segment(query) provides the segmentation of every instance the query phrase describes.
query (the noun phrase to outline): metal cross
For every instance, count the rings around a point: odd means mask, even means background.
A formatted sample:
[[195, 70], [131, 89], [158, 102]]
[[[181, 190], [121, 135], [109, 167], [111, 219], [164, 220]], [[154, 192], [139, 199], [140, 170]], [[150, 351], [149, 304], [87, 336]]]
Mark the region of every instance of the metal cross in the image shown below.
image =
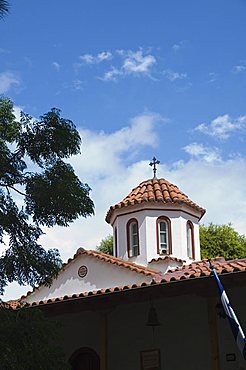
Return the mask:
[[158, 160], [154, 157], [153, 156], [152, 162], [149, 163], [150, 166], [154, 166], [153, 167], [154, 178], [156, 178], [156, 170], [157, 172], [156, 165], [161, 163], [160, 162], [159, 160]]

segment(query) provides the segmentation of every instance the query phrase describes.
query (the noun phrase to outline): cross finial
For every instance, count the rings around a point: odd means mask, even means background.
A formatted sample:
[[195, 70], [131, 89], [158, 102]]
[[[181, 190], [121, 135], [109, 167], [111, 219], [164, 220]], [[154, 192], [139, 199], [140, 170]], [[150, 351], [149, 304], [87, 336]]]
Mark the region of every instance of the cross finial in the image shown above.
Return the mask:
[[157, 172], [156, 165], [161, 163], [160, 162], [159, 160], [158, 160], [154, 157], [153, 156], [152, 162], [149, 163], [150, 166], [154, 166], [153, 167], [154, 178], [156, 178], [156, 170]]

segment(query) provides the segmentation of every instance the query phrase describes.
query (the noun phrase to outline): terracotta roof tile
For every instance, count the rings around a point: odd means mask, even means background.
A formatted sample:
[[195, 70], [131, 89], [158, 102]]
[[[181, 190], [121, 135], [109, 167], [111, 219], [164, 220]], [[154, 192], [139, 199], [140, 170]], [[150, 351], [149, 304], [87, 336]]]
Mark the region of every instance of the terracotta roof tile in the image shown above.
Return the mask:
[[156, 270], [140, 265], [136, 264], [132, 262], [123, 260], [119, 258], [93, 250], [86, 250], [82, 248], [79, 248], [72, 260], [73, 260], [79, 256], [84, 254], [90, 256], [92, 256], [109, 263], [129, 269], [136, 272], [144, 274], [146, 276], [154, 276], [158, 273]]
[[[83, 298], [100, 295], [107, 294], [112, 294], [116, 292], [121, 292], [127, 290], [141, 288], [153, 285], [164, 284], [170, 284], [173, 282], [177, 282], [185, 280], [194, 279], [199, 279], [200, 277], [209, 276], [211, 275], [211, 271], [208, 260], [203, 260], [187, 265], [171, 270], [164, 274], [159, 273], [155, 275], [151, 282], [145, 282], [137, 284], [122, 286], [110, 287], [106, 289], [100, 289], [96, 291], [85, 292], [83, 293], [63, 296], [63, 297], [44, 300], [37, 302], [29, 303], [25, 303], [24, 306], [31, 306], [42, 305], [65, 301], [75, 299]], [[238, 272], [246, 272], [246, 258], [242, 259], [237, 259], [229, 261], [225, 261], [224, 258], [216, 258], [211, 261], [215, 268], [218, 273], [224, 274]]]
[[24, 305], [19, 301], [21, 300], [11, 300], [7, 302], [5, 302], [1, 301], [0, 303], [0, 307], [8, 308], [13, 309], [17, 309], [22, 307]]
[[157, 258], [153, 258], [150, 262], [147, 263], [150, 264], [155, 262], [159, 262], [167, 260], [172, 261], [183, 263], [187, 262], [186, 261], [178, 258], [167, 255], [165, 256], [161, 256]]
[[[143, 274], [146, 276], [154, 277], [155, 276], [160, 272], [156, 270], [151, 268], [136, 264], [104, 253], [93, 250], [87, 250], [81, 247], [77, 251], [74, 255], [73, 258], [69, 258], [67, 262], [62, 265], [61, 271], [65, 268], [80, 255], [84, 255], [91, 256], [95, 257], [100, 260], [116, 265], [120, 267], [126, 268], [134, 272]], [[35, 288], [31, 291], [27, 292], [27, 294], [22, 296], [19, 300], [23, 300], [34, 292], [40, 289], [43, 285], [41, 283], [41, 285]]]
[[106, 217], [106, 221], [109, 223], [114, 210], [119, 208], [128, 207], [137, 203], [150, 202], [161, 202], [165, 204], [172, 203], [185, 204], [198, 211], [201, 212], [201, 216], [205, 214], [205, 209], [199, 206], [190, 199], [175, 185], [162, 178], [158, 179], [154, 178], [142, 182], [136, 187], [120, 202], [113, 206], [111, 206], [107, 213]]

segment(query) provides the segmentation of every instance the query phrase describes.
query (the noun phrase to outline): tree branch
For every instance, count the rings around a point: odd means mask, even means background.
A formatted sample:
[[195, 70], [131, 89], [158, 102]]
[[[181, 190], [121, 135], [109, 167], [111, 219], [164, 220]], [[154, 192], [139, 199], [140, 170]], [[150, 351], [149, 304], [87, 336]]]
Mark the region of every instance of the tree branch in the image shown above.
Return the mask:
[[17, 189], [13, 186], [12, 185], [8, 185], [1, 183], [0, 182], [0, 186], [6, 187], [7, 191], [9, 191], [9, 188], [15, 191], [21, 195], [24, 196], [26, 196], [26, 194]]

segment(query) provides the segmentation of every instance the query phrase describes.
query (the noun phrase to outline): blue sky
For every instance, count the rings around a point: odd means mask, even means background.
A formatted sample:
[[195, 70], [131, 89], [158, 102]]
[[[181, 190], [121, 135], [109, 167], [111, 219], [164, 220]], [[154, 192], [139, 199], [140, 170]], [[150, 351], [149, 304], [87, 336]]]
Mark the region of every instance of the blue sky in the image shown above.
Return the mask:
[[72, 119], [81, 133], [83, 141], [82, 155], [71, 160], [81, 179], [92, 187], [92, 196], [96, 206], [96, 217], [77, 221], [68, 229], [55, 228], [48, 231], [43, 240], [44, 246], [60, 248], [63, 258], [68, 258], [80, 245], [92, 249], [111, 229], [104, 223], [104, 216], [109, 206], [117, 202], [142, 180], [152, 176], [148, 162], [155, 155], [161, 162], [158, 174], [175, 183], [195, 201], [208, 210], [203, 222], [232, 223], [242, 233], [246, 233], [246, 184], [245, 173], [246, 169], [245, 136], [246, 114], [245, 94], [246, 86], [246, 0], [190, 0], [185, 2], [181, 0], [134, 0], [82, 1], [44, 0], [39, 2], [31, 0], [12, 0], [10, 15], [0, 22], [0, 93], [10, 97], [15, 102], [17, 115], [21, 108], [35, 117], [47, 112], [52, 107], [61, 108], [63, 117]]

